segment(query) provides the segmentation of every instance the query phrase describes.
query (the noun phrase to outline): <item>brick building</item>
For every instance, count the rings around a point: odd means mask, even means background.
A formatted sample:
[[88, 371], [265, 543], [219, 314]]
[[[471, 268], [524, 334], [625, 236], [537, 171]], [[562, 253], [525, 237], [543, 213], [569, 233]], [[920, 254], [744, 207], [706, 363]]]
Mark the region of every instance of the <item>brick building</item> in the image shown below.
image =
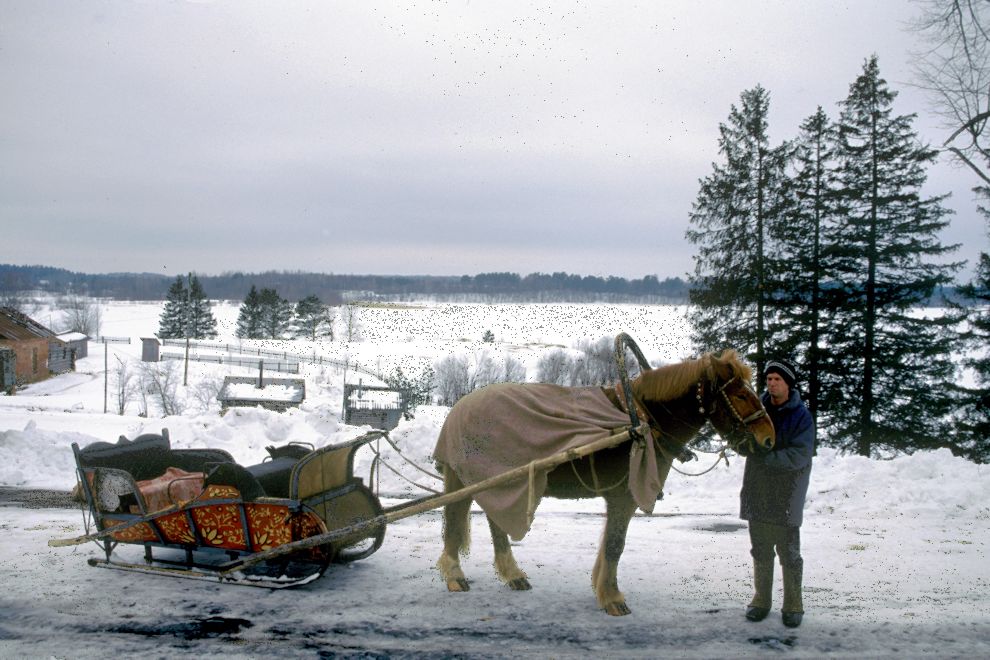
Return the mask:
[[0, 307], [0, 346], [10, 349], [13, 353], [15, 365], [15, 377], [18, 385], [44, 380], [54, 373], [69, 371], [74, 368], [74, 358], [72, 350], [49, 329], [25, 315], [9, 307]]

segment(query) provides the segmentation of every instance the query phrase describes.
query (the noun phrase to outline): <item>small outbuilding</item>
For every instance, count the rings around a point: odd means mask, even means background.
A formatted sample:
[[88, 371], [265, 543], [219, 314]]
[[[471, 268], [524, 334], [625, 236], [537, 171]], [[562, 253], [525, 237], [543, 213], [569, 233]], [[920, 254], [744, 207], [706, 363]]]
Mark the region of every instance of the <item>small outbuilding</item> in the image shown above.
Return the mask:
[[13, 351], [15, 380], [18, 385], [41, 381], [55, 374], [73, 370], [75, 362], [71, 349], [49, 329], [26, 315], [10, 307], [0, 307], [0, 346]]
[[67, 345], [70, 350], [74, 351], [74, 356], [76, 360], [88, 357], [88, 344], [90, 337], [84, 333], [76, 332], [70, 332], [57, 335], [58, 339]]
[[386, 386], [373, 386], [358, 384], [344, 384], [344, 419], [345, 423], [357, 426], [368, 425], [374, 428], [388, 431], [394, 429], [398, 424], [406, 410], [402, 394]]
[[142, 347], [142, 362], [156, 362], [160, 361], [160, 353], [161, 341], [156, 337], [141, 337]]

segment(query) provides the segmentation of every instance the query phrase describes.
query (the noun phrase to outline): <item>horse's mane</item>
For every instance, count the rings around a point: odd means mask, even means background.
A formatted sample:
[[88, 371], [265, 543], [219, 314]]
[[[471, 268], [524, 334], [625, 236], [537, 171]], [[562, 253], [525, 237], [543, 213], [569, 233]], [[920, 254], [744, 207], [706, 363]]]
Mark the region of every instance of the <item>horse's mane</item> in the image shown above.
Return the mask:
[[642, 399], [654, 401], [671, 401], [681, 397], [693, 389], [703, 377], [713, 378], [712, 359], [728, 363], [731, 367], [734, 375], [738, 376], [746, 382], [750, 382], [752, 372], [749, 366], [741, 361], [736, 350], [726, 349], [717, 357], [707, 353], [698, 358], [664, 366], [644, 372], [634, 380], [635, 388]]

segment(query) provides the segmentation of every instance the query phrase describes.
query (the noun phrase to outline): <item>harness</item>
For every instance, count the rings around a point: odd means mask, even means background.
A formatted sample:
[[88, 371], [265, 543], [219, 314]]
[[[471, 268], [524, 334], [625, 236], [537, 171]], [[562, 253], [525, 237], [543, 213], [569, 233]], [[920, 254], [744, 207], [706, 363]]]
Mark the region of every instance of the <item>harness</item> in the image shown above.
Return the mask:
[[[615, 339], [615, 358], [619, 373], [619, 379], [613, 387], [619, 403], [619, 409], [628, 415], [633, 429], [639, 428], [641, 420], [645, 420], [651, 431], [652, 448], [646, 450], [659, 452], [674, 471], [689, 477], [699, 477], [715, 469], [722, 460], [728, 466], [729, 460], [725, 453], [730, 447], [727, 441], [716, 454], [715, 461], [708, 469], [696, 473], [680, 470], [674, 464], [675, 459], [685, 462], [695, 455], [684, 446], [669, 447], [662, 429], [648, 409], [633, 393], [626, 367], [626, 350], [631, 351], [638, 361], [643, 372], [652, 368], [631, 336], [621, 332]], [[735, 421], [735, 427], [730, 431], [734, 434], [767, 414], [762, 407], [745, 417], [736, 409], [726, 390], [739, 380], [743, 387], [749, 387], [737, 374], [716, 388], [715, 375], [710, 356], [706, 356], [707, 362], [704, 375], [699, 379], [695, 395], [698, 405], [698, 411], [706, 420], [710, 420], [720, 399]], [[591, 471], [591, 486], [586, 483], [571, 460], [571, 468], [582, 487], [596, 495], [600, 495], [616, 488], [628, 479], [628, 473], [610, 486], [601, 488], [595, 466], [594, 455], [589, 455], [588, 460]], [[647, 439], [630, 432], [634, 442], [645, 443]], [[712, 390], [706, 406], [705, 385], [710, 384]]]

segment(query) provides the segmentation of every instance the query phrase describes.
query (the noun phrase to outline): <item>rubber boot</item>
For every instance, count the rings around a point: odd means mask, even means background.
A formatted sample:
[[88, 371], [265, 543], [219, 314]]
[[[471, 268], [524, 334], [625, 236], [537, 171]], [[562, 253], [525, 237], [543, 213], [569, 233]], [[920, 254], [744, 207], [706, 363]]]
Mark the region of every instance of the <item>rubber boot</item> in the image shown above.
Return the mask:
[[790, 628], [795, 628], [801, 625], [804, 611], [802, 597], [803, 562], [799, 561], [791, 564], [782, 564], [784, 598], [781, 612], [784, 625]]
[[768, 615], [772, 602], [772, 595], [774, 564], [771, 558], [770, 562], [754, 560], [754, 580], [755, 594], [746, 611], [745, 617], [751, 621], [761, 621]]

